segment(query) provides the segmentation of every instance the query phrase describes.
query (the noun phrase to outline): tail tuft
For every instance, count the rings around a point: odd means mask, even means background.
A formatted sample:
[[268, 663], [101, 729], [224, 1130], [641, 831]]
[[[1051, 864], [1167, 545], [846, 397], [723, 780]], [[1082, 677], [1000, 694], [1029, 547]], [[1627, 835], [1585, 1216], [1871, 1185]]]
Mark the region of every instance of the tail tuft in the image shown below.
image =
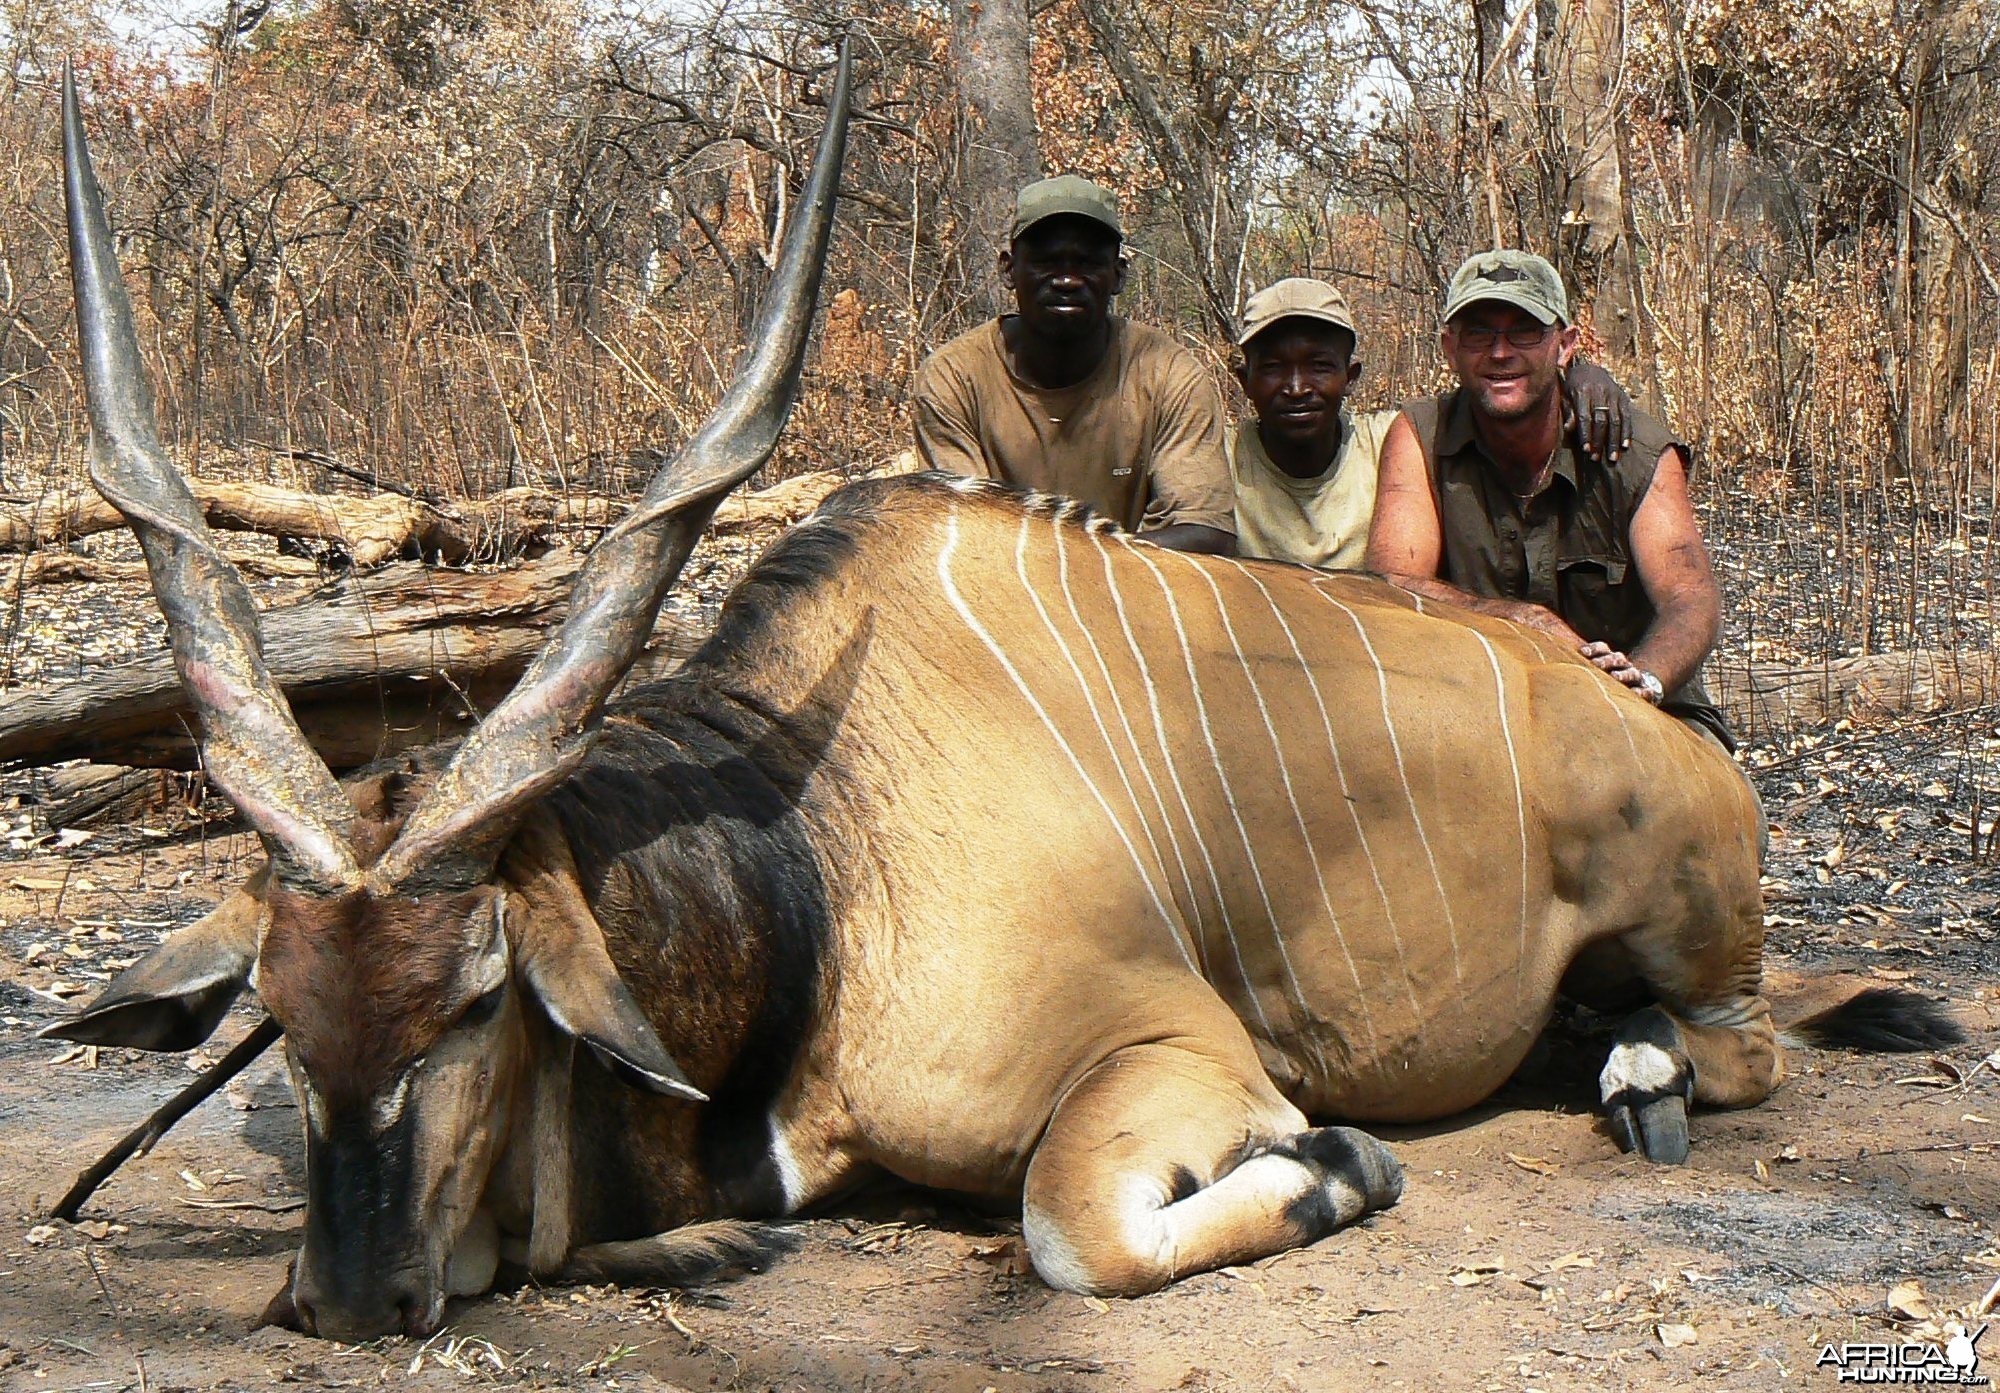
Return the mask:
[[1917, 993], [1900, 989], [1869, 988], [1833, 1007], [1806, 1018], [1779, 1032], [1781, 1041], [1794, 1047], [1835, 1048], [1884, 1053], [1911, 1053], [1944, 1048], [1964, 1043], [1967, 1035], [1943, 1005]]
[[610, 1282], [633, 1285], [686, 1288], [767, 1270], [778, 1257], [796, 1251], [803, 1237], [796, 1229], [732, 1220], [692, 1224], [638, 1240], [590, 1245], [577, 1250], [561, 1274], [566, 1282]]

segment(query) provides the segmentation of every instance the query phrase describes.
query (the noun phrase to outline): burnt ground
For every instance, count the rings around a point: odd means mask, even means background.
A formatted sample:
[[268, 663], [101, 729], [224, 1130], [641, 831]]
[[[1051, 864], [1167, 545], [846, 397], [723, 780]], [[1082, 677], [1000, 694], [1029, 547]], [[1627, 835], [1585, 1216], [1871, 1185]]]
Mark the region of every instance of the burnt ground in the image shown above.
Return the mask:
[[[1386, 1130], [1409, 1174], [1401, 1205], [1310, 1249], [1182, 1282], [1156, 1297], [1110, 1303], [1050, 1292], [1025, 1272], [1016, 1228], [916, 1192], [885, 1190], [798, 1225], [803, 1248], [765, 1274], [698, 1293], [553, 1288], [453, 1304], [440, 1336], [350, 1347], [252, 1327], [299, 1238], [300, 1143], [288, 1089], [268, 1057], [106, 1185], [74, 1228], [42, 1219], [81, 1167], [250, 1027], [242, 1007], [193, 1059], [70, 1050], [31, 1037], [174, 927], [197, 918], [244, 869], [255, 849], [216, 806], [65, 839], [40, 825], [25, 774], [0, 785], [0, 1390], [528, 1386], [564, 1389], [1232, 1390], [1834, 1387], [1815, 1357], [1825, 1341], [1933, 1335], [2000, 1280], [2000, 923], [1992, 838], [2000, 719], [1990, 710], [1796, 735], [1746, 750], [1775, 825], [1769, 894], [1769, 959], [1781, 1016], [1861, 983], [1902, 985], [1952, 1002], [1974, 1038], [1945, 1057], [1796, 1053], [1791, 1080], [1761, 1109], [1698, 1115], [1689, 1165], [1658, 1169], [1619, 1155], [1593, 1118], [1594, 1076], [1606, 1048], [1602, 1023], [1563, 1019], [1532, 1067], [1480, 1110], [1433, 1127]], [[159, 640], [142, 597], [99, 587], [32, 593], [8, 633], [17, 676], [108, 660]], [[1716, 552], [1740, 604], [1771, 634], [1809, 635], [1822, 592], [1757, 576], [1723, 537]], [[705, 610], [742, 555], [721, 553], [688, 606]]]

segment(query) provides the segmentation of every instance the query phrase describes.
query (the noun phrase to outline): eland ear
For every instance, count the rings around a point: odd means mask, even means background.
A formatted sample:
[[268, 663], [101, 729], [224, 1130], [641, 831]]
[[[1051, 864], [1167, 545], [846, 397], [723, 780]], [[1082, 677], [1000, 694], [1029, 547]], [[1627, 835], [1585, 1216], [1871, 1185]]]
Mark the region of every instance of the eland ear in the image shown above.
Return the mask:
[[177, 933], [120, 975], [80, 1014], [42, 1029], [38, 1036], [88, 1044], [162, 1051], [184, 1051], [200, 1045], [211, 1035], [247, 981], [256, 958], [265, 905], [261, 896], [269, 874], [264, 870], [230, 894], [207, 916]]
[[590, 932], [527, 933], [517, 959], [518, 974], [553, 1026], [588, 1047], [601, 1064], [628, 1084], [667, 1096], [705, 1102], [708, 1096], [693, 1085], [670, 1055], [623, 982], [592, 923]]
[[627, 1083], [662, 1095], [707, 1102], [707, 1095], [694, 1086], [660, 1040], [619, 975], [604, 944], [602, 929], [584, 898], [567, 844], [548, 816], [532, 816], [513, 840], [507, 873], [511, 888], [506, 912], [517, 977], [556, 1028], [586, 1046], [602, 1065]]

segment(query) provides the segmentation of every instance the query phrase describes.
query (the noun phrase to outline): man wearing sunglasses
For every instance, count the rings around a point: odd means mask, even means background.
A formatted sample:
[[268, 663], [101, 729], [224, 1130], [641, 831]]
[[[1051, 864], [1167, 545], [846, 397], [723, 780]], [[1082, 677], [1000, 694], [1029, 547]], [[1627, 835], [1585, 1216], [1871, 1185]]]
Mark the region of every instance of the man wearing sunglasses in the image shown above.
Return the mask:
[[1121, 229], [1112, 193], [1074, 175], [1063, 175], [1030, 185], [1019, 193], [1009, 244], [997, 260], [1019, 311], [981, 325], [940, 348], [919, 368], [911, 403], [915, 443], [928, 468], [1000, 480], [1084, 501], [1150, 541], [1176, 549], [1230, 554], [1235, 548], [1232, 488], [1225, 454], [1221, 394], [1193, 356], [1165, 334], [1110, 313], [1125, 274]]
[[1458, 269], [1447, 290], [1440, 344], [1459, 381], [1457, 390], [1407, 403], [1386, 437], [1366, 564], [1411, 591], [1512, 620], [1563, 641], [1632, 690], [1733, 750], [1735, 740], [1700, 684], [1700, 666], [1715, 642], [1720, 622], [1720, 595], [1687, 493], [1688, 450], [1659, 422], [1637, 411], [1628, 418], [1629, 447], [1615, 460], [1592, 459], [1575, 451], [1559, 382], [1578, 345], [1562, 281], [1547, 260], [1508, 249], [1473, 256]]

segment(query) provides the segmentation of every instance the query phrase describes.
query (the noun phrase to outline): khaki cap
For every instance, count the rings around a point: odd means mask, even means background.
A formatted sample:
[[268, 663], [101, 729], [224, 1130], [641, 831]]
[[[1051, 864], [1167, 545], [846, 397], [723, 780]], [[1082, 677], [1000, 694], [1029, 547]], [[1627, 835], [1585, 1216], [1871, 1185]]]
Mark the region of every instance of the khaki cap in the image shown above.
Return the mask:
[[1452, 276], [1441, 317], [1446, 324], [1465, 307], [1481, 301], [1497, 301], [1517, 306], [1545, 325], [1568, 321], [1567, 296], [1560, 277], [1551, 263], [1537, 255], [1511, 249], [1479, 253], [1467, 259]]
[[1252, 295], [1244, 306], [1241, 329], [1236, 341], [1239, 347], [1245, 345], [1255, 336], [1282, 319], [1298, 317], [1318, 320], [1346, 330], [1351, 334], [1357, 333], [1351, 311], [1342, 293], [1330, 283], [1312, 278], [1294, 277], [1280, 280]]
[[1079, 176], [1066, 174], [1042, 180], [1024, 187], [1017, 196], [1016, 209], [1009, 240], [1017, 239], [1032, 226], [1048, 218], [1061, 215], [1077, 215], [1097, 222], [1122, 240], [1123, 233], [1118, 217], [1116, 197], [1108, 190]]

